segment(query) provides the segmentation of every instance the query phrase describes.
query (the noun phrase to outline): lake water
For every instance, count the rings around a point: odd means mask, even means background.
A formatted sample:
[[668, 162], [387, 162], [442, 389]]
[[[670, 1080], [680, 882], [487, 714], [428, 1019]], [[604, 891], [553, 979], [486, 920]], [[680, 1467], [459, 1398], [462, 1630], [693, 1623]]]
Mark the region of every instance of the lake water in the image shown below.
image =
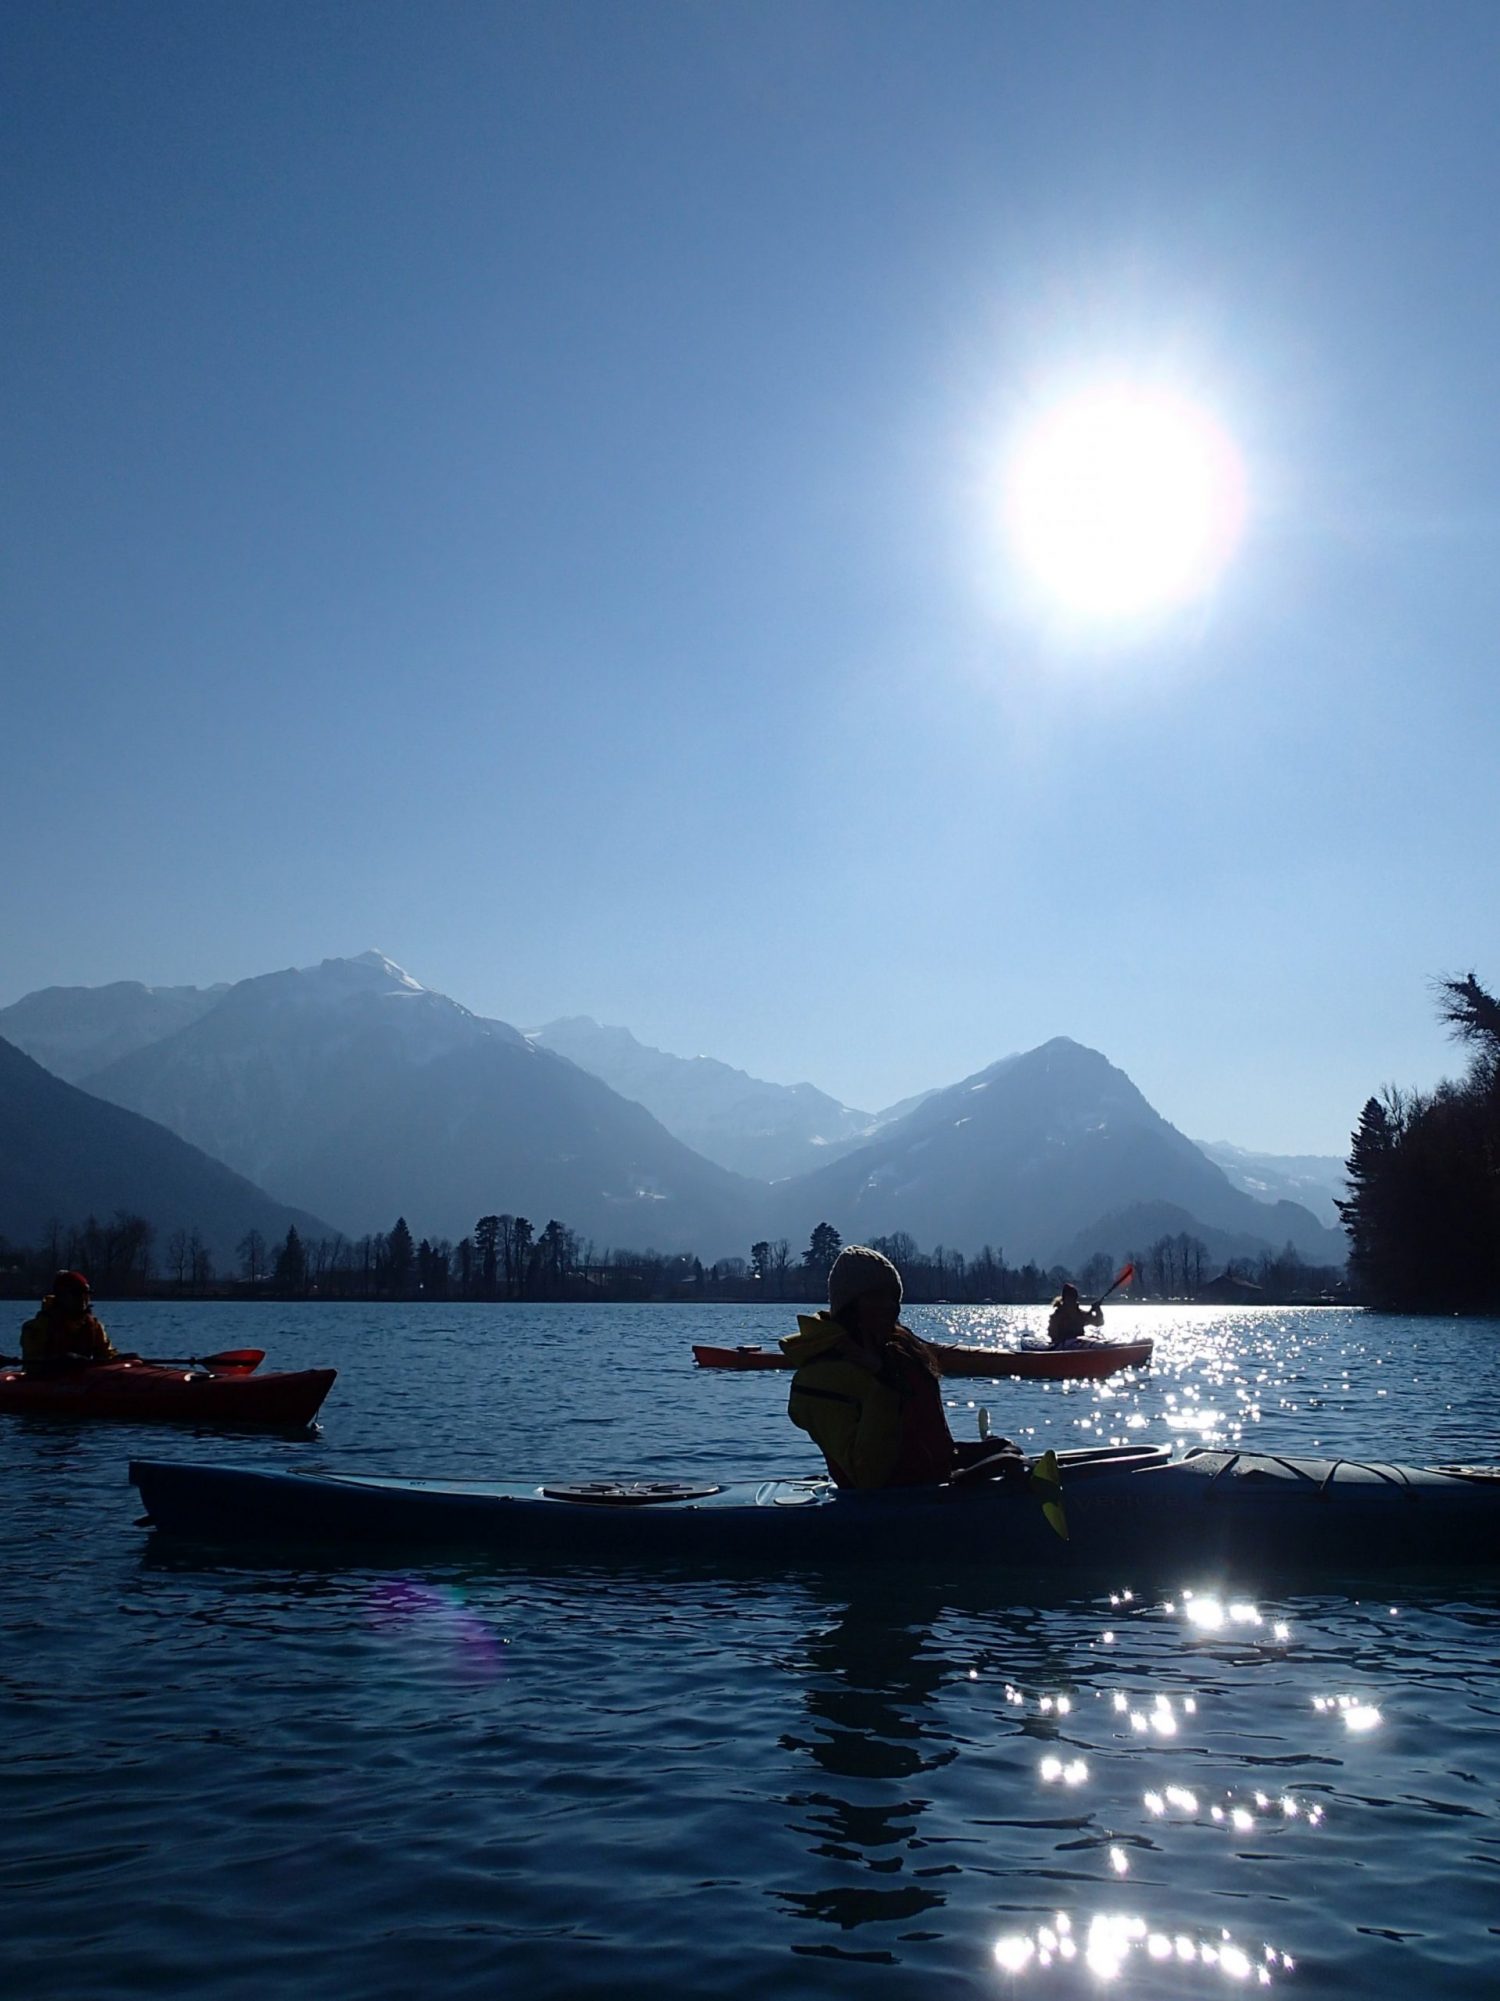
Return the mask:
[[[0, 1993], [88, 2001], [133, 1997], [706, 1997], [1200, 1997], [1255, 1989], [1301, 1997], [1500, 1993], [1500, 1581], [1352, 1600], [1339, 1594], [1220, 1600], [1212, 1578], [1184, 1576], [1177, 1590], [1008, 1604], [998, 1592], [757, 1577], [553, 1576], [454, 1564], [343, 1571], [164, 1556], [137, 1527], [128, 1454], [479, 1477], [810, 1472], [813, 1448], [784, 1419], [786, 1378], [695, 1371], [689, 1342], [769, 1341], [792, 1326], [792, 1309], [176, 1306], [104, 1309], [118, 1344], [161, 1355], [258, 1344], [274, 1366], [337, 1365], [321, 1433], [302, 1441], [0, 1419], [8, 1562], [3, 1573]], [[1231, 1442], [1415, 1459], [1500, 1459], [1500, 1324], [1309, 1311], [1119, 1308], [1110, 1334], [1155, 1334], [1157, 1366], [1104, 1384], [948, 1383], [954, 1432], [974, 1436], [978, 1404], [1025, 1443]], [[939, 1339], [1000, 1342], [1041, 1324], [1038, 1310], [928, 1308], [907, 1318]]]

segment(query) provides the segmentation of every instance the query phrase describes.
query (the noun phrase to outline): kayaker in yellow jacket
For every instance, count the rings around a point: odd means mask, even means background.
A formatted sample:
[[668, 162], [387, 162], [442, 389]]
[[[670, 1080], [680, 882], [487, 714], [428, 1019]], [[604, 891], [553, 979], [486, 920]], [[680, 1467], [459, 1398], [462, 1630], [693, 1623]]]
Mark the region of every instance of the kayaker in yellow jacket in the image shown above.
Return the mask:
[[903, 1290], [898, 1268], [879, 1252], [861, 1245], [842, 1249], [829, 1274], [827, 1311], [798, 1316], [798, 1332], [779, 1343], [797, 1367], [789, 1395], [788, 1416], [820, 1446], [834, 1482], [843, 1487], [876, 1488], [939, 1483], [993, 1456], [993, 1474], [1024, 1473], [1026, 1467], [1016, 1448], [1000, 1438], [959, 1446], [952, 1437], [943, 1408], [936, 1362], [926, 1345], [899, 1321]]
[[101, 1322], [92, 1313], [89, 1280], [77, 1271], [59, 1271], [54, 1278], [51, 1292], [43, 1298], [38, 1313], [24, 1324], [21, 1333], [22, 1360], [28, 1369], [47, 1370], [116, 1359], [116, 1352]]

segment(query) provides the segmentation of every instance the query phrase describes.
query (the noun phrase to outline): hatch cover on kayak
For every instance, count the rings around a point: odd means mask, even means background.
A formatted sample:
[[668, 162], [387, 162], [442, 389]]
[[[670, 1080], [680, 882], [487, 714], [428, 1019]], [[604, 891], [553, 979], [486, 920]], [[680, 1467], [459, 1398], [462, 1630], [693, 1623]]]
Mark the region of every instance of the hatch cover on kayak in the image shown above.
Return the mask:
[[540, 1491], [548, 1499], [600, 1505], [636, 1506], [659, 1502], [680, 1502], [706, 1499], [720, 1492], [721, 1487], [673, 1481], [616, 1481], [598, 1480], [543, 1486]]

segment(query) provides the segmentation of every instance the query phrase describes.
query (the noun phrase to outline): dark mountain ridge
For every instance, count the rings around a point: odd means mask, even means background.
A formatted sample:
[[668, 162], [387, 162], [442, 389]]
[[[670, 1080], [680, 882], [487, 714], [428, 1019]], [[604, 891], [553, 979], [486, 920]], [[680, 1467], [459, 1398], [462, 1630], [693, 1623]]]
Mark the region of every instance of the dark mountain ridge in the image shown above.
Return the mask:
[[225, 983], [204, 990], [190, 986], [152, 987], [132, 981], [118, 981], [99, 987], [51, 987], [34, 991], [0, 1012], [0, 1035], [56, 1076], [75, 1085], [100, 1068], [186, 1026], [214, 1006], [229, 989]]
[[158, 1260], [172, 1232], [197, 1230], [221, 1268], [231, 1267], [238, 1242], [253, 1228], [270, 1243], [283, 1239], [290, 1227], [314, 1237], [331, 1233], [316, 1215], [282, 1203], [201, 1150], [149, 1119], [100, 1099], [52, 1075], [23, 1052], [0, 1039], [0, 1233], [17, 1246], [43, 1244], [54, 1222], [67, 1228], [83, 1224], [90, 1215], [106, 1223], [121, 1211], [142, 1216], [155, 1227]]

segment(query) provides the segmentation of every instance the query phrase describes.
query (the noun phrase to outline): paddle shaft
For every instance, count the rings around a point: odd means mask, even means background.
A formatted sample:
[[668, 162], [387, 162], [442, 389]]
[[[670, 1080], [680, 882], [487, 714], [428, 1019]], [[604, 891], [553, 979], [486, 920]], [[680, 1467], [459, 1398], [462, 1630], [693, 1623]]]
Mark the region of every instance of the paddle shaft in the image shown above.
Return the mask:
[[1116, 1290], [1134, 1276], [1135, 1269], [1133, 1263], [1127, 1263], [1112, 1281], [1108, 1288], [1093, 1301], [1091, 1311], [1098, 1308]]
[[[252, 1373], [264, 1359], [266, 1351], [255, 1349], [237, 1349], [201, 1357], [165, 1358], [119, 1357], [120, 1360], [142, 1360], [149, 1366], [174, 1368], [202, 1367], [222, 1373]], [[0, 1355], [0, 1367], [24, 1366], [23, 1358]]]

